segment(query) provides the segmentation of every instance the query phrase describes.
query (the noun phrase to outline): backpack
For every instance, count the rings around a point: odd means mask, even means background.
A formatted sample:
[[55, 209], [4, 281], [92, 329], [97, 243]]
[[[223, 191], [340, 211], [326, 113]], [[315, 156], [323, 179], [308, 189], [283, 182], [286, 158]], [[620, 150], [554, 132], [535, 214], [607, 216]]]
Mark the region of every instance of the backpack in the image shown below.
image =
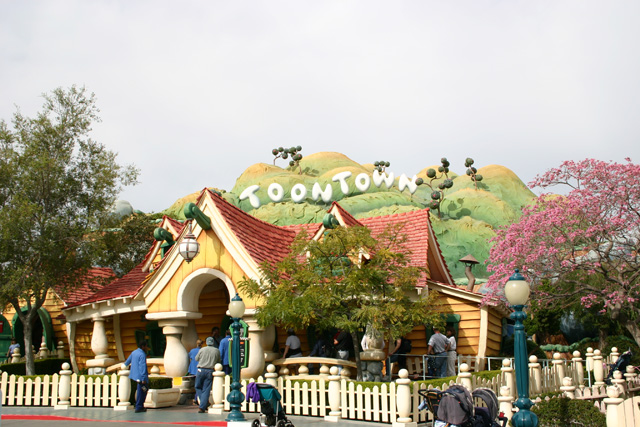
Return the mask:
[[401, 343], [399, 350], [400, 355], [401, 354], [407, 354], [411, 352], [412, 350], [412, 344], [411, 340], [404, 338], [402, 338]]

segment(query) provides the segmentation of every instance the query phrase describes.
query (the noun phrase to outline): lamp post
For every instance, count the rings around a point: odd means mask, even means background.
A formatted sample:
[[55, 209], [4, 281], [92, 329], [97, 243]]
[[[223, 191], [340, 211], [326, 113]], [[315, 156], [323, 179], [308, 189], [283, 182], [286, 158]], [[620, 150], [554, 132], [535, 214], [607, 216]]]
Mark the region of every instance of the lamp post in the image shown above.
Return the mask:
[[192, 225], [190, 220], [189, 222], [189, 228], [187, 233], [182, 240], [179, 245], [179, 251], [180, 255], [184, 258], [187, 263], [189, 263], [198, 255], [200, 250], [200, 246], [192, 232]]
[[511, 422], [514, 427], [538, 427], [538, 416], [529, 410], [533, 404], [529, 397], [528, 361], [527, 356], [526, 338], [523, 321], [527, 318], [526, 313], [523, 311], [525, 304], [528, 300], [530, 292], [530, 288], [529, 284], [520, 273], [518, 269], [515, 269], [515, 273], [510, 277], [505, 286], [505, 295], [514, 310], [510, 317], [515, 321], [514, 334], [515, 369], [518, 398], [514, 404], [520, 409], [513, 417]]
[[233, 322], [231, 326], [233, 332], [232, 349], [231, 353], [232, 361], [232, 382], [230, 386], [231, 390], [227, 397], [231, 409], [226, 420], [227, 422], [238, 421], [244, 421], [245, 419], [240, 409], [245, 397], [241, 391], [240, 374], [241, 365], [240, 358], [240, 330], [241, 326], [240, 322], [245, 310], [245, 304], [236, 292], [235, 298], [234, 296], [229, 305], [229, 312]]

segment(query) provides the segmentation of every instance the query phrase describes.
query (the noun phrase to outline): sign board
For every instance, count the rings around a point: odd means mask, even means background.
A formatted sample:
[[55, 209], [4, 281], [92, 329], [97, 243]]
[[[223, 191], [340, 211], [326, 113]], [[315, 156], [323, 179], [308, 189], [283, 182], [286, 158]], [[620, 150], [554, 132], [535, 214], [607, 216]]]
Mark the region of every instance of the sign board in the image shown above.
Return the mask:
[[[245, 338], [241, 337], [240, 340], [240, 368], [247, 368], [249, 359], [249, 338]], [[229, 341], [229, 366], [232, 367], [233, 365], [233, 337]]]

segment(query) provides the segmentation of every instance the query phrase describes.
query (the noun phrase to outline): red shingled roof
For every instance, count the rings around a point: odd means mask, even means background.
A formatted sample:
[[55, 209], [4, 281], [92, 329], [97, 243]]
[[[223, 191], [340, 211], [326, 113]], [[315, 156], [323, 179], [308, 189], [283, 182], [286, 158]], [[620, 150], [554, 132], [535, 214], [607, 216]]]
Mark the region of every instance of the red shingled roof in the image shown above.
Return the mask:
[[332, 202], [332, 209], [335, 208], [338, 212], [344, 223], [347, 227], [358, 226], [362, 226], [363, 224], [356, 219], [336, 202]]
[[53, 289], [63, 302], [67, 305], [74, 304], [83, 299], [85, 299], [104, 287], [111, 279], [115, 278], [115, 274], [110, 268], [98, 267], [94, 267], [88, 271], [87, 276], [80, 287], [77, 288], [70, 292], [66, 291], [63, 286], [53, 286]]
[[219, 195], [209, 190], [209, 194], [227, 224], [231, 229], [252, 258], [259, 264], [265, 261], [272, 263], [278, 262], [286, 256], [289, 252], [289, 248], [296, 235], [296, 231], [291, 229], [274, 225], [261, 220], [250, 215], [226, 201]]

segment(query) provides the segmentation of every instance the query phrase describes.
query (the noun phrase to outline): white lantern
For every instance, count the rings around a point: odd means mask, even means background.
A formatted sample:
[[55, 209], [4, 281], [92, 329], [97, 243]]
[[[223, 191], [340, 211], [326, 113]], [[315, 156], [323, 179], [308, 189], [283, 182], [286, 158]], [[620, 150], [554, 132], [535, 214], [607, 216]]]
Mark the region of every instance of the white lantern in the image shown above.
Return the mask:
[[519, 272], [517, 268], [514, 274], [510, 277], [505, 286], [505, 295], [507, 299], [512, 306], [525, 305], [529, 298], [530, 292], [530, 285]]
[[200, 246], [196, 239], [191, 230], [191, 222], [189, 225], [189, 231], [182, 240], [179, 245], [179, 252], [181, 256], [185, 259], [188, 264], [190, 262], [199, 254]]
[[243, 301], [236, 292], [236, 295], [231, 301], [229, 305], [229, 313], [232, 318], [240, 318], [244, 315], [245, 309], [245, 305]]

